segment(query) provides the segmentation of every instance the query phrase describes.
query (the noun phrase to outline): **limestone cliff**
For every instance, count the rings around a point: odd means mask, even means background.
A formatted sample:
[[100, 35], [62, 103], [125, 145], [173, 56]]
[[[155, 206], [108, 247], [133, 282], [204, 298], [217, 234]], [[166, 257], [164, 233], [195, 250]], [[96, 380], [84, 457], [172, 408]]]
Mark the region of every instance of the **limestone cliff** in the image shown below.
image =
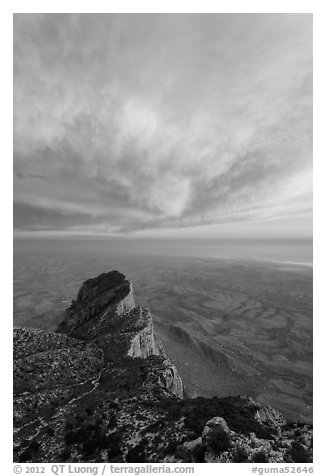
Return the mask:
[[94, 334], [98, 333], [105, 328], [111, 317], [116, 315], [120, 315], [131, 310], [135, 307], [132, 285], [131, 281], [127, 280], [123, 274], [117, 271], [110, 271], [112, 272], [102, 274], [95, 278], [89, 279], [83, 283], [78, 292], [76, 300], [73, 300], [70, 306], [66, 311], [66, 316], [59, 326], [58, 331], [87, 338], [92, 338]]
[[162, 345], [154, 332], [153, 320], [149, 310], [141, 306], [135, 307], [132, 284], [123, 274], [116, 271], [112, 271], [85, 281], [78, 292], [77, 298], [66, 311], [65, 318], [58, 328], [58, 332], [64, 332], [79, 339], [96, 342], [103, 350], [106, 356], [110, 356], [114, 361], [126, 357], [146, 359], [151, 356], [158, 356], [163, 359], [160, 363], [159, 368], [151, 369], [148, 385], [152, 385], [154, 379], [159, 387], [179, 398], [183, 398], [183, 385], [176, 368], [167, 358]]
[[134, 336], [131, 340], [130, 347], [128, 351], [128, 356], [133, 357], [137, 357], [146, 358], [151, 355], [161, 355], [165, 356], [165, 352], [161, 343], [154, 333], [153, 326], [153, 321], [149, 311], [146, 309], [144, 310], [140, 307], [142, 315], [138, 321], [143, 323], [144, 327], [137, 331]]
[[181, 399], [183, 398], [184, 392], [183, 383], [181, 378], [178, 373], [177, 369], [168, 359], [164, 359], [162, 367], [149, 374], [148, 379], [147, 385], [155, 388], [159, 387], [163, 389]]

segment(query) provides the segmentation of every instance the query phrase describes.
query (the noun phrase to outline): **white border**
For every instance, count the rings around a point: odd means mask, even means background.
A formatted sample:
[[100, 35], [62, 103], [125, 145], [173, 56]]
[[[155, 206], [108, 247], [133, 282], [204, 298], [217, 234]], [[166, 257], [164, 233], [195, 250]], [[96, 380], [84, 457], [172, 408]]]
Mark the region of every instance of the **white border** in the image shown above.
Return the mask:
[[[12, 474], [12, 399], [11, 395], [12, 371], [12, 272], [12, 47], [12, 12], [79, 12], [164, 13], [216, 12], [243, 13], [257, 12], [262, 13], [314, 13], [314, 19], [314, 396], [314, 434], [315, 438], [314, 453], [314, 462], [315, 474], [324, 474], [323, 468], [325, 422], [322, 417], [325, 415], [324, 404], [325, 355], [323, 355], [325, 334], [326, 304], [323, 298], [326, 286], [325, 271], [325, 254], [326, 238], [325, 229], [326, 201], [324, 192], [326, 176], [325, 169], [325, 127], [324, 112], [326, 104], [325, 97], [326, 80], [325, 69], [326, 21], [324, 4], [320, 1], [210, 1], [206, 0], [196, 1], [137, 1], [133, 0], [109, 1], [92, 0], [92, 1], [26, 1], [9, 2], [1, 7], [0, 41], [2, 66], [1, 71], [1, 117], [2, 145], [0, 182], [1, 204], [1, 250], [2, 254], [1, 293], [1, 341], [2, 357], [1, 428], [1, 458], [5, 466], [2, 474]], [[228, 465], [207, 465], [198, 467], [197, 474], [250, 474], [251, 465], [226, 464]], [[259, 465], [267, 467], [272, 465]]]

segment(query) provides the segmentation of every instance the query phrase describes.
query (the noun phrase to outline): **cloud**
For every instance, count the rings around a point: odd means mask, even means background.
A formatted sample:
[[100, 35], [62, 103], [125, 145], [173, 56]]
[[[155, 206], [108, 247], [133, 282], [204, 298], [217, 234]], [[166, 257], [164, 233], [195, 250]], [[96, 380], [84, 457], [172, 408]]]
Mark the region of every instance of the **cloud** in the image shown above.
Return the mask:
[[[14, 199], [21, 206], [43, 209], [34, 215], [32, 229], [74, 229], [77, 225], [89, 230], [136, 230], [171, 227], [175, 228], [214, 223], [293, 216], [311, 212], [312, 121], [312, 16], [302, 14], [270, 14], [238, 15], [206, 14], [164, 15], [14, 14]], [[28, 228], [29, 212], [24, 222], [18, 209], [17, 227]]]
[[14, 228], [21, 230], [28, 230], [33, 231], [41, 229], [44, 230], [62, 230], [67, 228], [73, 228], [81, 224], [83, 225], [87, 224], [88, 225], [92, 224], [92, 216], [85, 213], [71, 213], [67, 212], [63, 213], [49, 208], [36, 207], [22, 203], [18, 203], [14, 202]]

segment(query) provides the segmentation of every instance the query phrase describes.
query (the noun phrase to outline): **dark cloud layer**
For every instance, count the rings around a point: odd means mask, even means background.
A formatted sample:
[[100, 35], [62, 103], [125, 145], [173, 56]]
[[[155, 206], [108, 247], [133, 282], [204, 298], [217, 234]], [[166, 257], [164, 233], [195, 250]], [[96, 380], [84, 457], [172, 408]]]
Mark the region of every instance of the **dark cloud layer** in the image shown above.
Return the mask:
[[312, 199], [312, 16], [302, 14], [256, 14], [252, 15], [194, 14], [174, 15], [132, 14], [15, 14], [14, 19], [14, 223], [18, 230], [65, 231], [99, 233], [134, 232], [138, 230], [188, 227], [197, 225], [311, 216]]

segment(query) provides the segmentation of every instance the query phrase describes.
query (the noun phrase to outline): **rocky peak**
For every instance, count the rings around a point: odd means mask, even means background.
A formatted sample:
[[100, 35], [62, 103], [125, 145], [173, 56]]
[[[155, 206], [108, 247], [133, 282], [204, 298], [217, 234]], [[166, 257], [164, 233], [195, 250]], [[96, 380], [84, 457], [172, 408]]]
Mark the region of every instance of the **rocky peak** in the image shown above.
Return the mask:
[[124, 274], [115, 270], [110, 272], [101, 274], [97, 277], [86, 280], [79, 289], [76, 300], [73, 300], [69, 308], [67, 308], [64, 319], [60, 324], [58, 328], [58, 332], [68, 333], [76, 337], [89, 338], [94, 337], [94, 330], [100, 330], [116, 316], [131, 310], [135, 307], [132, 285], [131, 281], [127, 280]]
[[103, 273], [98, 276], [94, 278], [91, 278], [85, 281], [80, 288], [77, 295], [77, 302], [86, 302], [94, 298], [98, 298], [98, 296], [104, 293], [107, 294], [109, 290], [115, 290], [115, 295], [117, 289], [125, 282], [127, 281], [125, 275], [116, 270], [114, 270], [107, 273]]
[[[58, 332], [86, 341], [93, 341], [103, 352], [106, 361], [121, 367], [121, 363], [125, 362], [124, 375], [129, 372], [130, 363], [127, 359], [148, 359], [146, 378], [142, 384], [142, 388], [152, 392], [155, 388], [164, 393], [183, 398], [183, 384], [176, 368], [168, 359], [161, 343], [154, 332], [153, 320], [149, 310], [141, 306], [135, 307], [132, 284], [123, 274], [115, 270], [85, 281], [79, 289], [76, 300], [72, 301], [71, 305], [67, 310], [63, 322], [59, 325]], [[155, 358], [150, 361], [151, 356]]]

